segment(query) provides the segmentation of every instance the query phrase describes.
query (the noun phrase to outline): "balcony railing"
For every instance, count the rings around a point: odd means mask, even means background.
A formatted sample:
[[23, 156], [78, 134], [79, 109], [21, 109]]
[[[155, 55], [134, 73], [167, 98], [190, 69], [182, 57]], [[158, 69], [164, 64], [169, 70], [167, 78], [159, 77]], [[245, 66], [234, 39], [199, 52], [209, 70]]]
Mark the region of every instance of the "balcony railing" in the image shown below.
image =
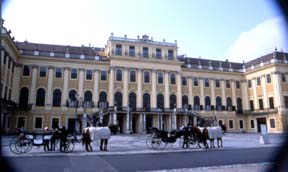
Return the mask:
[[94, 102], [92, 101], [75, 101], [67, 100], [66, 105], [68, 107], [75, 107], [76, 109], [76, 105], [78, 107], [89, 108], [93, 108], [94, 106]]
[[276, 108], [272, 109], [266, 108], [265, 109], [261, 109], [247, 110], [236, 110], [236, 114], [240, 114], [249, 115], [249, 114], [252, 115], [259, 115], [257, 114], [261, 115], [263, 114], [264, 116], [264, 114], [277, 113], [278, 111], [278, 109]]

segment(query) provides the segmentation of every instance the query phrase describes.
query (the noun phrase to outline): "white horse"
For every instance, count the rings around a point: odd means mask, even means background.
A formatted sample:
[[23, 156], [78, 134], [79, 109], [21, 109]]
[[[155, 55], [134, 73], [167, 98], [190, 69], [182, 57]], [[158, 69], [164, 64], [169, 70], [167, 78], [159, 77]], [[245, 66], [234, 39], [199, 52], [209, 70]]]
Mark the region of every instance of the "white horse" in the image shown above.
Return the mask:
[[94, 140], [98, 141], [96, 140], [106, 139], [110, 139], [111, 137], [111, 132], [109, 127], [88, 127], [83, 130], [86, 132], [88, 128], [89, 130], [90, 136], [92, 141]]

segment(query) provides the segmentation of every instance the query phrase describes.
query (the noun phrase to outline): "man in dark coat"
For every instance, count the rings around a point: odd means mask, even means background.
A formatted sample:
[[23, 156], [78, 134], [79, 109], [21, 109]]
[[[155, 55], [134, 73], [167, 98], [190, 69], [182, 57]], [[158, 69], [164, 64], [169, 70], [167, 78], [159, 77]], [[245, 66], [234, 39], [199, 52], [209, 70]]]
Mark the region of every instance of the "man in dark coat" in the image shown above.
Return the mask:
[[65, 127], [66, 126], [62, 126], [62, 127], [60, 131], [60, 151], [63, 152], [66, 150], [66, 144], [67, 140], [68, 132]]

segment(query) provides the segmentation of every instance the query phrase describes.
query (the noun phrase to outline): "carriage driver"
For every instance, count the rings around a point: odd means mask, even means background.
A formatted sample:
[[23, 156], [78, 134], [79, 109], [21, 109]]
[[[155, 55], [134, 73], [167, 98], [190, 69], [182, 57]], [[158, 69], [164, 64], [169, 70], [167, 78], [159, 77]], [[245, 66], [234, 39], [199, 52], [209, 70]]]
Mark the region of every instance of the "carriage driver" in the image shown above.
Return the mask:
[[187, 126], [183, 127], [183, 143], [182, 148], [188, 148], [189, 144], [189, 138], [191, 135], [191, 130], [190, 132], [191, 126], [190, 122], [189, 124], [188, 122]]

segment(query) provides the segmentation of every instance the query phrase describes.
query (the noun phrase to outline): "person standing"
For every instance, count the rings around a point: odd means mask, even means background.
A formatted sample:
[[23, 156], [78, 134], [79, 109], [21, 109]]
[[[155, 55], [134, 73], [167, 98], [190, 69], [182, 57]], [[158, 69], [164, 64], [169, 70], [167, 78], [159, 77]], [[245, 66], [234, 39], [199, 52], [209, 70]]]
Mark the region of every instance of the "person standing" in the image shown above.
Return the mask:
[[87, 127], [87, 129], [83, 131], [82, 138], [82, 144], [85, 145], [85, 150], [88, 152], [92, 152], [92, 148], [91, 143], [92, 142], [89, 129]]
[[61, 130], [60, 131], [60, 150], [61, 152], [65, 152], [66, 148], [66, 144], [67, 140], [68, 132], [65, 127], [66, 126], [62, 126]]
[[48, 127], [45, 127], [44, 130], [43, 139], [44, 151], [49, 151], [52, 149], [49, 147], [49, 143], [51, 139], [52, 135], [52, 133], [50, 132]]

